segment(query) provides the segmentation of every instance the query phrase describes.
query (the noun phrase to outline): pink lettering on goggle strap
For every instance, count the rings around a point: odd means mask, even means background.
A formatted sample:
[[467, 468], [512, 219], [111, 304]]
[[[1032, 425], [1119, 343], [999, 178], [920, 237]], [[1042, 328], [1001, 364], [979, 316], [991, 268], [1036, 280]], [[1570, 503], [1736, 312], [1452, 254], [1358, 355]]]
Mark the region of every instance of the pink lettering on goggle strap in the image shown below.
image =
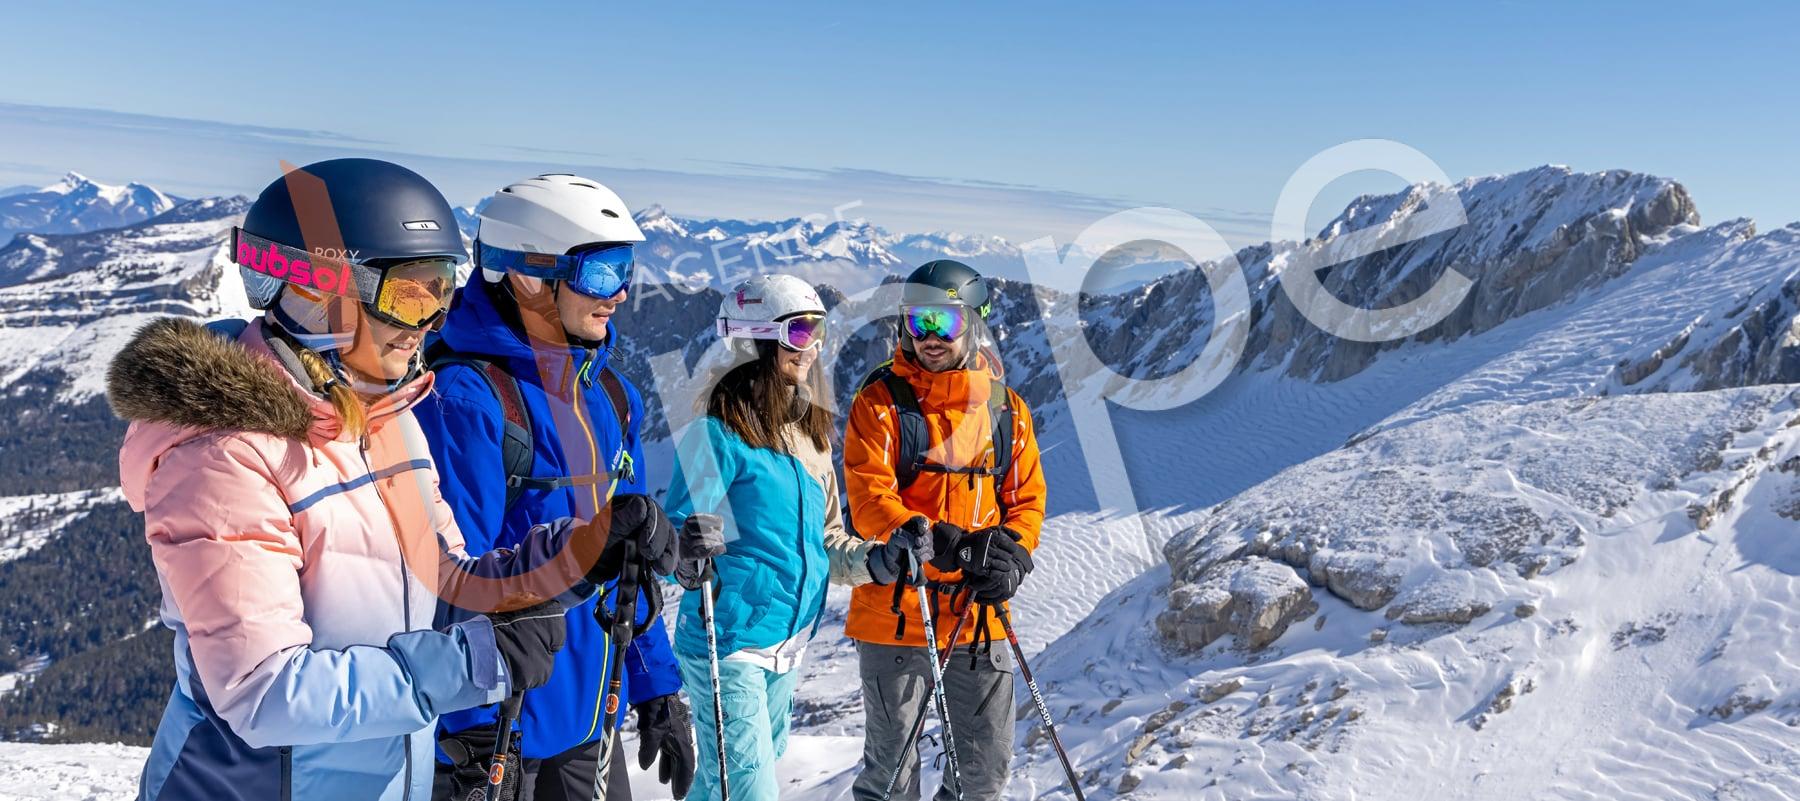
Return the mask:
[[234, 233], [234, 261], [240, 267], [296, 285], [350, 298], [365, 299], [353, 272], [353, 265], [344, 261], [314, 254], [267, 240], [237, 229]]

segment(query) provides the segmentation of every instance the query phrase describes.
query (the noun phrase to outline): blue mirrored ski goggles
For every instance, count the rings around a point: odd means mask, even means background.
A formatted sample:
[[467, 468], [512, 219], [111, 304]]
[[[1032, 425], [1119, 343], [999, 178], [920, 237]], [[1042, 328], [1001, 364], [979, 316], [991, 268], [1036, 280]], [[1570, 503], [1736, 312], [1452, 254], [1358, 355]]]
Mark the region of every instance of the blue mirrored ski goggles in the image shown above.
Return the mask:
[[484, 269], [509, 271], [536, 278], [561, 281], [582, 294], [596, 298], [611, 298], [629, 286], [634, 264], [632, 244], [612, 244], [570, 255], [537, 254], [500, 248], [478, 242], [478, 265]]

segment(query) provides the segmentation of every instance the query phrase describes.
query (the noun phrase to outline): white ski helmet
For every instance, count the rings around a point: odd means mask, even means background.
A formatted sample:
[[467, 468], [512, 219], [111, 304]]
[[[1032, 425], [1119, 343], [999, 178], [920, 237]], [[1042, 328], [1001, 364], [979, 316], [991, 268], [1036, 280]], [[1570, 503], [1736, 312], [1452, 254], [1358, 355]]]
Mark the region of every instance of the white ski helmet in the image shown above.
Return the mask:
[[[623, 200], [613, 191], [596, 181], [571, 174], [545, 174], [511, 184], [495, 193], [478, 213], [477, 241], [495, 247], [527, 253], [562, 255], [579, 246], [601, 243], [639, 243], [646, 239]], [[483, 268], [485, 279], [494, 283], [504, 278], [504, 272]]]
[[800, 315], [824, 315], [826, 310], [817, 292], [802, 279], [791, 275], [778, 274], [752, 277], [740, 283], [724, 296], [716, 323], [716, 332], [723, 338], [734, 341], [732, 345], [742, 353], [754, 355], [754, 346], [748, 340], [767, 339], [780, 341], [788, 335], [781, 323]]

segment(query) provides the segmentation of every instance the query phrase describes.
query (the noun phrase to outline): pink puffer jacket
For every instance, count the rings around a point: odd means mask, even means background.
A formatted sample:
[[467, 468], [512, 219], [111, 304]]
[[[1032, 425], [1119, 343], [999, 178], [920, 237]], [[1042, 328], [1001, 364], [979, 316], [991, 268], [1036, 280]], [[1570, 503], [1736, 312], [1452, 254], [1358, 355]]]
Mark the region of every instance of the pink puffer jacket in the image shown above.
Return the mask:
[[163, 590], [162, 620], [175, 631], [176, 686], [158, 731], [140, 791], [143, 798], [429, 798], [434, 721], [443, 712], [499, 701], [505, 692], [504, 669], [484, 618], [433, 632], [441, 575], [469, 568], [461, 537], [441, 497], [426, 443], [409, 410], [433, 385], [427, 373], [371, 406], [366, 436], [349, 438], [331, 404], [295, 379], [299, 369], [290, 349], [254, 321], [234, 341], [189, 321], [168, 318], [147, 325], [116, 359], [108, 376], [109, 397], [119, 415], [132, 421], [121, 452], [121, 479], [127, 500], [145, 515], [146, 535]]

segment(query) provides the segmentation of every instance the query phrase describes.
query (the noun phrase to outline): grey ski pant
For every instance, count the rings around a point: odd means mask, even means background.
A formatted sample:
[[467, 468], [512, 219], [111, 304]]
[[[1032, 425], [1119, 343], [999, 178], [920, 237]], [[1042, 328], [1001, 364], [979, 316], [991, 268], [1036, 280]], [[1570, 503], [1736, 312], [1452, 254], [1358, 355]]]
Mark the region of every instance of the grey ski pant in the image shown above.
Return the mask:
[[[1013, 745], [1014, 664], [1011, 652], [1004, 642], [982, 644], [973, 670], [967, 645], [955, 648], [945, 670], [945, 689], [960, 767], [964, 801], [987, 801], [1000, 798], [1007, 780]], [[865, 737], [862, 769], [852, 788], [856, 801], [879, 801], [900, 756], [909, 725], [923, 705], [931, 705], [931, 669], [926, 648], [858, 642], [865, 716]], [[923, 744], [911, 750], [892, 798], [896, 801], [916, 801], [920, 796], [919, 764], [922, 750], [925, 758], [935, 758], [940, 748]], [[943, 781], [934, 798], [938, 801], [955, 801], [947, 762]], [[938, 720], [934, 704], [927, 711], [929, 721]]]

